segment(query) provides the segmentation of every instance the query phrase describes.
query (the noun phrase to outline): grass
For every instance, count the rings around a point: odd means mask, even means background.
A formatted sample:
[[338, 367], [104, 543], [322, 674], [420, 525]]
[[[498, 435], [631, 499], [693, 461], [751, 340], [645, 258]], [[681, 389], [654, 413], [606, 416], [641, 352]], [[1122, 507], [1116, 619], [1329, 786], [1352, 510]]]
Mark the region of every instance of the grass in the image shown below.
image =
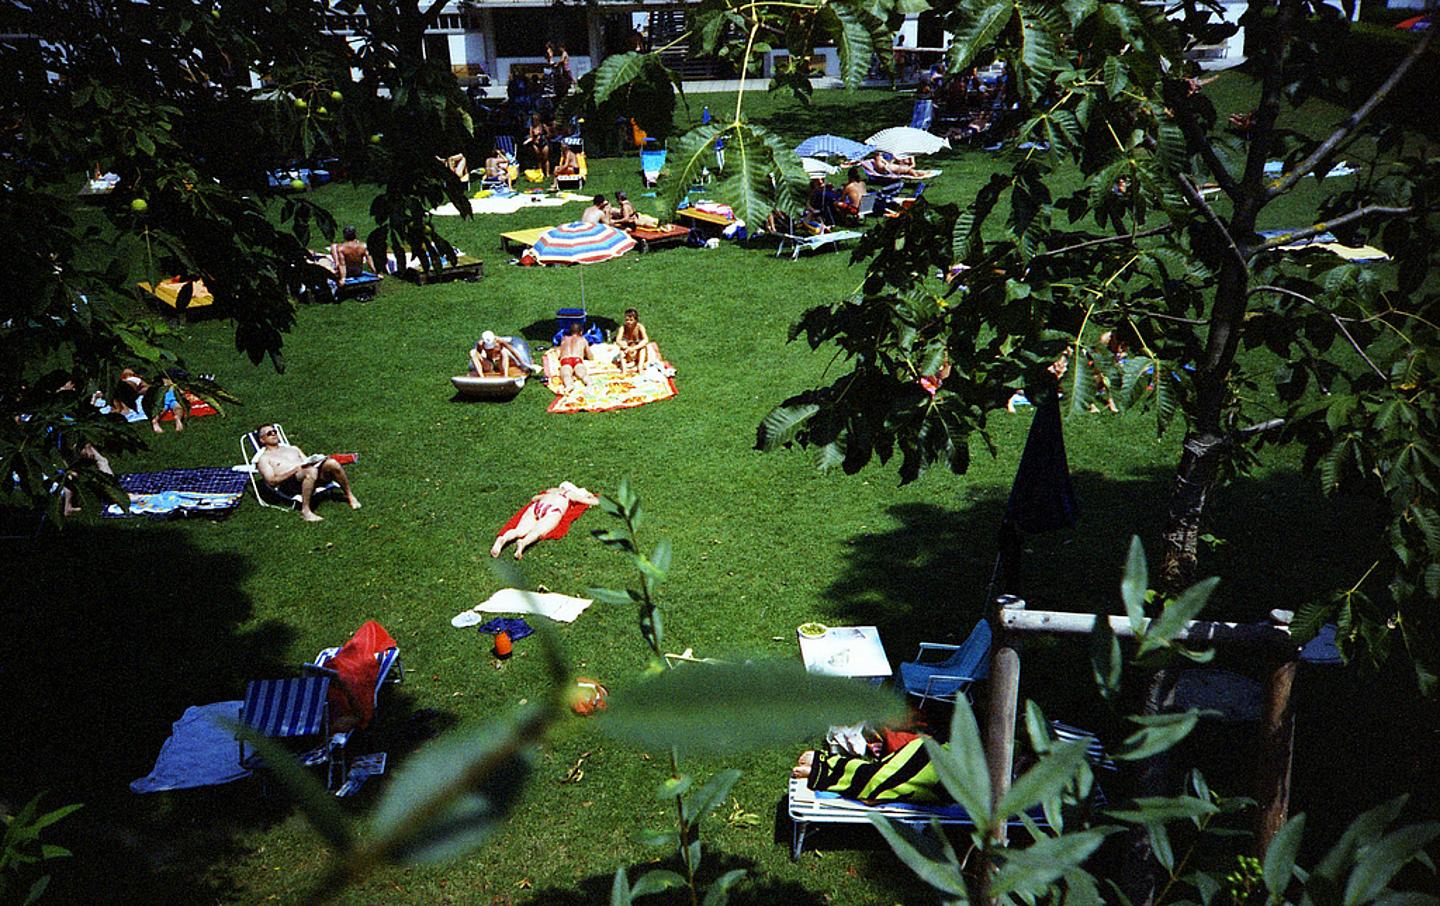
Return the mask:
[[[718, 251], [667, 250], [582, 269], [518, 269], [497, 251], [499, 232], [574, 219], [578, 205], [443, 225], [460, 247], [487, 260], [483, 282], [416, 288], [392, 279], [374, 302], [303, 307], [285, 346], [286, 371], [252, 366], [235, 351], [228, 323], [187, 325], [182, 350], [193, 369], [215, 373], [245, 401], [225, 418], [196, 419], [184, 434], [151, 438], [147, 453], [116, 464], [123, 470], [236, 463], [242, 430], [277, 419], [306, 451], [360, 451], [352, 476], [364, 510], [322, 504], [319, 526], [249, 502], [225, 522], [99, 523], [88, 515], [32, 548], [12, 549], [3, 626], [13, 642], [1, 673], [0, 713], [11, 743], [0, 748], [0, 791], [12, 801], [48, 789], [51, 803], [84, 801], [83, 812], [52, 831], [78, 858], [56, 868], [55, 901], [183, 902], [297, 900], [318, 875], [326, 853], [298, 815], [251, 784], [138, 798], [124, 784], [147, 772], [170, 725], [188, 705], [240, 697], [245, 679], [282, 675], [374, 617], [401, 642], [408, 680], [390, 695], [359, 752], [386, 750], [397, 767], [418, 744], [416, 728], [491, 720], [540, 692], [544, 671], [526, 641], [508, 663], [493, 662], [483, 638], [450, 627], [449, 618], [500, 588], [485, 550], [502, 522], [533, 493], [564, 479], [604, 492], [628, 475], [646, 503], [645, 542], [672, 539], [676, 563], [661, 598], [670, 645], [706, 656], [795, 657], [794, 627], [804, 621], [879, 625], [892, 663], [910, 657], [919, 639], [959, 640], [981, 614], [1001, 512], [1031, 416], [998, 414], [989, 424], [999, 454], [977, 457], [965, 477], [938, 470], [905, 488], [880, 464], [852, 476], [817, 473], [803, 452], [757, 453], [754, 428], [772, 405], [843, 364], [785, 340], [788, 326], [806, 307], [851, 291], [862, 273], [843, 253], [791, 261], [726, 243]], [[484, 849], [442, 865], [384, 870], [342, 896], [341, 902], [603, 902], [615, 868], [657, 858], [626, 835], [666, 818], [652, 791], [663, 774], [658, 758], [614, 744], [578, 716], [550, 735], [515, 817]], [[1373, 518], [1364, 501], [1322, 501], [1288, 455], [1268, 454], [1255, 474], [1217, 495], [1209, 530], [1225, 543], [1205, 556], [1204, 569], [1225, 577], [1213, 612], [1251, 619], [1271, 607], [1293, 607], [1363, 572], [1371, 551], [1354, 533]], [[1036, 602], [1071, 610], [1112, 609], [1128, 536], [1157, 537], [1179, 440], [1140, 415], [1070, 419], [1065, 429], [1083, 513], [1079, 530], [1031, 540], [1026, 576]], [[678, 397], [635, 410], [598, 415], [546, 415], [549, 393], [534, 385], [506, 405], [455, 401], [448, 380], [482, 329], [548, 338], [556, 311], [581, 299], [587, 306], [607, 324], [634, 305], [677, 372]], [[794, 750], [760, 750], [723, 762], [746, 772], [706, 834], [708, 878], [734, 866], [753, 870], [736, 902], [929, 902], [934, 898], [873, 839], [792, 864], [772, 838], [772, 818]], [[597, 605], [558, 632], [576, 671], [619, 687], [636, 675], [646, 657], [632, 610]], [[752, 117], [796, 139], [817, 130], [856, 134], [906, 119], [908, 100], [885, 92], [821, 92], [808, 112], [776, 107], [762, 94], [747, 100]], [[539, 543], [524, 560], [525, 580], [567, 593], [630, 581], [623, 562], [587, 536], [607, 519], [594, 509], [565, 541]], [[1325, 778], [1371, 766], [1371, 750], [1358, 741], [1320, 762], [1300, 760], [1295, 799], [1343, 807], [1410, 784], [1419, 762], [1406, 745], [1365, 782], [1337, 792]], [[1026, 692], [1056, 715], [1106, 723], [1072, 651], [1044, 644], [1027, 661]], [[936, 162], [947, 172], [930, 190], [937, 201], [964, 201], [998, 161], [962, 151]], [[627, 190], [646, 209], [635, 159], [591, 161], [593, 191]], [[364, 191], [339, 185], [315, 193], [344, 222], [366, 223]], [[1351, 716], [1355, 740], [1384, 738], [1388, 710], [1370, 706]], [[1337, 683], [1303, 731], [1334, 732], [1333, 702], [1366, 690]], [[379, 779], [346, 806], [362, 821], [387, 781]], [[723, 765], [696, 759], [688, 767], [705, 777]], [[732, 102], [714, 96], [689, 100], [722, 111]], [[583, 780], [559, 782], [583, 755]], [[760, 822], [722, 820], [737, 809]]]

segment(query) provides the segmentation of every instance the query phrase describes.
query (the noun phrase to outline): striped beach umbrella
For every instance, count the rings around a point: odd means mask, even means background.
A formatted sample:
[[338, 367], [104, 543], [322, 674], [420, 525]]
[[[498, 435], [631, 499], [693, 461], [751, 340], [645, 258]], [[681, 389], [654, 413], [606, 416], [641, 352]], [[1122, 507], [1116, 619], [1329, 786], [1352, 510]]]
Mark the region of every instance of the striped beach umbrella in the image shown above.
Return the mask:
[[542, 233], [535, 243], [534, 250], [537, 260], [542, 264], [592, 264], [618, 257], [635, 247], [635, 241], [625, 233], [610, 226], [580, 222], [573, 222], [552, 228]]
[[799, 157], [817, 157], [836, 156], [846, 160], [858, 160], [874, 152], [875, 147], [834, 135], [825, 134], [809, 137], [794, 149]]
[[868, 143], [878, 149], [896, 156], [905, 157], [933, 154], [950, 147], [948, 140], [923, 130], [904, 126], [887, 128], [867, 138]]

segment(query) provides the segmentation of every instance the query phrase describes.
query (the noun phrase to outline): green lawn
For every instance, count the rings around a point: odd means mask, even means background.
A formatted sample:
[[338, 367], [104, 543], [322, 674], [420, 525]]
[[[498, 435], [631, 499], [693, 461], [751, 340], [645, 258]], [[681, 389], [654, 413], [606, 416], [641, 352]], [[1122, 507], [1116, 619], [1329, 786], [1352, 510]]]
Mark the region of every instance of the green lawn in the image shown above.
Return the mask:
[[[363, 510], [322, 503], [319, 526], [249, 501], [225, 522], [101, 523], [90, 514], [34, 546], [13, 547], [4, 625], [13, 643], [3, 663], [3, 793], [13, 799], [40, 790], [87, 808], [54, 832], [78, 857], [57, 867], [55, 902], [295, 901], [318, 874], [326, 853], [304, 822], [277, 797], [262, 801], [257, 784], [138, 798], [124, 784], [147, 772], [170, 725], [188, 705], [240, 697], [246, 679], [282, 675], [374, 617], [400, 641], [408, 679], [390, 694], [358, 752], [388, 750], [393, 770], [414, 750], [425, 710], [435, 727], [493, 718], [540, 694], [545, 681], [533, 639], [502, 665], [488, 655], [487, 637], [451, 628], [449, 618], [500, 588], [486, 552], [497, 529], [530, 495], [563, 479], [605, 492], [627, 475], [646, 503], [645, 541], [672, 540], [675, 568], [661, 595], [670, 646], [706, 656], [797, 657], [793, 628], [802, 621], [879, 625], [892, 662], [910, 658], [918, 641], [962, 638], [981, 613], [1001, 512], [1031, 415], [998, 413], [989, 424], [999, 455], [979, 455], [963, 478], [938, 469], [906, 488], [878, 463], [853, 476], [818, 473], [804, 452], [755, 452], [755, 427], [771, 406], [844, 364], [786, 340], [788, 327], [806, 307], [852, 291], [863, 273], [844, 252], [788, 261], [757, 248], [671, 249], [581, 269], [513, 268], [498, 250], [498, 232], [575, 219], [580, 205], [444, 223], [445, 234], [487, 263], [484, 281], [419, 288], [391, 279], [373, 302], [301, 307], [280, 374], [235, 353], [229, 323], [189, 324], [181, 350], [193, 369], [214, 373], [244, 401], [224, 418], [195, 419], [184, 434], [150, 438], [148, 452], [115, 464], [123, 471], [237, 463], [242, 431], [278, 419], [306, 451], [360, 451], [351, 473]], [[651, 791], [662, 775], [659, 760], [611, 742], [577, 716], [550, 735], [515, 819], [482, 850], [443, 865], [381, 871], [340, 899], [352, 903], [586, 903], [606, 900], [613, 870], [656, 858], [626, 835], [665, 818]], [[1224, 542], [1203, 565], [1224, 578], [1213, 612], [1245, 618], [1303, 602], [1359, 575], [1371, 559], [1367, 542], [1349, 541], [1370, 518], [1363, 501], [1322, 501], [1288, 456], [1274, 457], [1214, 501], [1211, 531]], [[1070, 610], [1114, 609], [1119, 569], [1130, 534], [1155, 539], [1178, 452], [1179, 429], [1157, 440], [1151, 418], [1072, 418], [1065, 428], [1083, 514], [1080, 529], [1032, 540], [1026, 576], [1036, 602]], [[457, 402], [448, 384], [480, 330], [548, 338], [557, 308], [575, 305], [583, 294], [592, 315], [613, 321], [633, 305], [678, 371], [676, 398], [627, 412], [547, 415], [550, 394], [535, 382], [509, 404]], [[759, 903], [933, 902], [933, 896], [866, 836], [793, 864], [772, 838], [772, 818], [798, 747], [688, 765], [701, 776], [728, 765], [744, 770], [733, 799], [707, 827], [707, 877], [734, 866], [753, 869], [736, 901]], [[820, 130], [858, 136], [908, 118], [909, 99], [886, 92], [820, 92], [807, 112], [753, 98], [755, 118], [796, 139]], [[646, 661], [633, 610], [596, 605], [558, 633], [577, 672], [623, 687]], [[629, 581], [624, 563], [588, 536], [608, 521], [597, 508], [564, 541], [539, 543], [524, 560], [526, 581], [566, 593]], [[1080, 664], [1059, 646], [1040, 646], [1027, 661], [1026, 691], [1054, 715], [1109, 727]], [[926, 194], [962, 202], [999, 161], [964, 150], [936, 160], [946, 171]], [[1334, 800], [1330, 771], [1346, 769], [1345, 753], [1299, 763], [1296, 805]], [[625, 189], [645, 209], [636, 159], [592, 160], [590, 190]], [[365, 192], [339, 185], [315, 193], [344, 222], [367, 223]], [[1400, 758], [1380, 769], [1376, 790], [1405, 785], [1412, 769]], [[1324, 743], [1335, 719], [1324, 712], [1302, 727], [1302, 744]], [[1346, 725], [1357, 737], [1386, 725], [1384, 709], [1371, 709]], [[381, 777], [346, 806], [362, 819], [387, 781]], [[728, 109], [724, 97], [690, 98], [691, 111]], [[758, 826], [721, 820], [735, 809], [760, 816]], [[583, 753], [584, 779], [560, 783]], [[1350, 800], [1379, 795], [1360, 783]]]

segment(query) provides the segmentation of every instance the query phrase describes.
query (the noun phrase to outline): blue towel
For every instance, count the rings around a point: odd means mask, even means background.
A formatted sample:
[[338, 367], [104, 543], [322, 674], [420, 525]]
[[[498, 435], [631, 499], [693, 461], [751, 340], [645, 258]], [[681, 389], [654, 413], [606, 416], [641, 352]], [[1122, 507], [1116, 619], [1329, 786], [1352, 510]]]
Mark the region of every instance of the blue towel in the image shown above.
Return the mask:
[[493, 619], [477, 628], [480, 633], [496, 633], [503, 631], [508, 633], [512, 641], [517, 641], [534, 633], [534, 629], [522, 618], [502, 618]]
[[173, 726], [171, 737], [164, 742], [151, 774], [130, 783], [131, 792], [140, 794], [223, 784], [248, 777], [251, 772], [240, 766], [240, 751], [233, 732], [224, 722], [238, 722], [242, 702], [237, 700], [189, 707]]

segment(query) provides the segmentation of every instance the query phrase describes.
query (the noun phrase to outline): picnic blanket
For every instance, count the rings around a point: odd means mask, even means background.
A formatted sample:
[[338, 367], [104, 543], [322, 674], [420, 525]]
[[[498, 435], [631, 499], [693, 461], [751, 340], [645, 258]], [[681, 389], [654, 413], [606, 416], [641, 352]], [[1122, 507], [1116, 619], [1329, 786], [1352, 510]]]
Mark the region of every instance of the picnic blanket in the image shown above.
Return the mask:
[[663, 371], [648, 369], [636, 374], [622, 374], [618, 366], [608, 363], [591, 361], [586, 363], [589, 385], [582, 385], [577, 380], [567, 392], [558, 374], [551, 378], [547, 386], [557, 397], [546, 411], [554, 413], [599, 412], [636, 407], [673, 397], [677, 392], [672, 376], [675, 370], [667, 363], [662, 363]]
[[572, 622], [593, 603], [592, 599], [580, 598], [549, 592], [527, 592], [513, 588], [506, 588], [498, 591], [484, 602], [455, 616], [450, 623], [457, 628], [468, 628], [481, 622], [478, 615], [482, 613], [513, 613], [542, 616], [561, 622]]
[[[568, 500], [568, 506], [557, 527], [544, 536], [544, 540], [557, 540], [562, 538], [567, 534], [574, 521], [588, 509], [589, 505], [573, 500]], [[521, 507], [507, 522], [497, 534], [502, 534], [518, 526], [520, 520], [533, 502]]]
[[238, 507], [249, 481], [247, 474], [227, 467], [203, 467], [192, 469], [172, 469], [154, 472], [131, 473], [119, 476], [119, 483], [129, 496], [130, 504], [128, 512], [117, 504], [108, 505], [102, 515], [108, 518], [143, 516], [154, 518], [168, 518], [198, 514], [223, 515]]
[[[183, 391], [187, 410], [186, 418], [197, 418], [217, 414], [217, 410], [198, 396], [188, 391]], [[167, 409], [165, 414], [161, 416], [161, 421], [175, 421], [174, 409]]]
[[156, 762], [149, 775], [131, 782], [131, 792], [141, 794], [222, 784], [247, 777], [252, 773], [242, 767], [232, 724], [238, 723], [242, 702], [237, 700], [188, 707], [182, 716], [172, 727], [172, 734], [163, 744]]
[[[504, 195], [492, 194], [470, 200], [471, 214], [512, 214], [524, 209], [561, 206], [572, 202], [583, 201], [589, 202], [593, 197], [569, 192], [552, 193], [520, 193], [512, 195]], [[429, 211], [432, 216], [460, 216], [460, 212], [453, 203], [447, 203]]]

